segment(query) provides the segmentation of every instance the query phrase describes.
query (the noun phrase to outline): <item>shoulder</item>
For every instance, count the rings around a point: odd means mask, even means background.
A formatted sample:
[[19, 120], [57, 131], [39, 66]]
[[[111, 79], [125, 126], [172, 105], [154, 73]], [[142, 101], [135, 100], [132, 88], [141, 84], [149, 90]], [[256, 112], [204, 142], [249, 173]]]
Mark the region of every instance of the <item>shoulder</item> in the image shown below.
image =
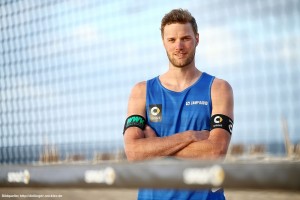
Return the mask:
[[131, 91], [130, 98], [130, 100], [134, 102], [138, 100], [142, 100], [146, 99], [146, 81], [141, 81], [143, 82], [140, 82], [134, 85]]
[[215, 78], [212, 84], [212, 91], [217, 93], [220, 92], [232, 92], [232, 88], [230, 84], [226, 81], [222, 79], [216, 78]]
[[132, 93], [137, 94], [144, 95], [146, 94], [147, 86], [148, 84], [149, 86], [147, 87], [152, 87], [156, 84], [157, 84], [158, 77], [155, 77], [146, 81], [143, 81], [139, 82], [133, 86], [131, 94]]
[[212, 84], [211, 93], [212, 99], [220, 99], [219, 97], [223, 98], [221, 99], [228, 98], [233, 98], [233, 90], [230, 84], [226, 81], [222, 79], [216, 78], [215, 78]]
[[145, 93], [146, 91], [146, 81], [141, 81], [143, 82], [140, 82], [134, 85], [131, 92], [132, 94], [141, 95]]
[[142, 81], [137, 83], [136, 83], [133, 88], [134, 89], [145, 89], [146, 87], [146, 81]]

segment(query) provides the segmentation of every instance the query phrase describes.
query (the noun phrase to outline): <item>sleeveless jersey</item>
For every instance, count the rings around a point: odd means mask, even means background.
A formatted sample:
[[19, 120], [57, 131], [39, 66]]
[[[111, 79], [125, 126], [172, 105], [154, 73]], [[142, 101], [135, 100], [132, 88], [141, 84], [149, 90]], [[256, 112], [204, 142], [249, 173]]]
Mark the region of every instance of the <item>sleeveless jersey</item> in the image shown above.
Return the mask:
[[[171, 91], [163, 86], [160, 82], [159, 76], [147, 81], [146, 88], [146, 116], [148, 125], [155, 130], [156, 134], [160, 137], [169, 136], [173, 134], [189, 130], [210, 130], [210, 119], [212, 110], [211, 95], [211, 87], [214, 77], [208, 74], [203, 72], [197, 81], [191, 86], [180, 92]], [[180, 200], [194, 199], [201, 200], [206, 200], [212, 197], [215, 199], [224, 199], [223, 191], [215, 192], [214, 194], [209, 190], [186, 190], [164, 189], [140, 189], [138, 195], [138, 200], [163, 200], [173, 199]]]

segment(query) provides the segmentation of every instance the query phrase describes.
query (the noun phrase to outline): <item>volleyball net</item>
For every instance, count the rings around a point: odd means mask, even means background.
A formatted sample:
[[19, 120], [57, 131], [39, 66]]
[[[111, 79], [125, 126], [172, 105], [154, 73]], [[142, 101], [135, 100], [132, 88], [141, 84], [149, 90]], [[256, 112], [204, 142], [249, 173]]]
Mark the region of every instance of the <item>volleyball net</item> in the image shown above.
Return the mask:
[[[12, 186], [94, 186], [133, 187], [137, 186], [154, 187], [160, 182], [162, 187], [177, 187], [211, 186], [212, 182], [206, 182], [190, 175], [194, 173], [209, 180], [216, 175], [226, 178], [219, 184], [226, 187], [254, 187], [262, 185], [268, 185], [273, 188], [287, 188], [286, 184], [292, 189], [298, 189], [299, 166], [297, 160], [300, 154], [300, 124], [299, 83], [300, 67], [300, 21], [300, 2], [296, 0], [258, 1], [247, 0], [241, 1], [232, 0], [173, 2], [124, 0], [106, 2], [97, 0], [77, 1], [63, 1], [5, 0], [0, 2], [0, 98], [0, 163], [1, 185]], [[125, 162], [122, 131], [126, 116], [127, 102], [131, 88], [138, 82], [149, 79], [166, 71], [168, 61], [162, 44], [159, 27], [162, 17], [173, 8], [186, 8], [193, 14], [198, 24], [200, 39], [196, 54], [196, 64], [199, 69], [228, 81], [233, 86], [235, 102], [235, 124], [227, 158], [228, 162], [209, 165], [199, 161], [180, 162], [172, 160], [130, 164]], [[158, 172], [160, 165], [166, 165], [170, 170]], [[97, 182], [105, 180], [109, 176], [112, 185]]]

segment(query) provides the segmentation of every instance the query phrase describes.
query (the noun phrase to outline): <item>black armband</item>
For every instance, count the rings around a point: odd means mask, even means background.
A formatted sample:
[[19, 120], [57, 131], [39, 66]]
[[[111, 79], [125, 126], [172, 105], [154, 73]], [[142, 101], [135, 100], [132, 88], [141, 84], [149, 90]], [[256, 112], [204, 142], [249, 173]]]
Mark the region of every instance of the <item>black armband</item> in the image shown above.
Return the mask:
[[146, 120], [143, 116], [139, 115], [132, 115], [128, 117], [125, 122], [123, 133], [124, 134], [127, 128], [132, 127], [137, 127], [143, 130], [145, 129], [146, 121]]
[[233, 124], [233, 120], [227, 116], [225, 115], [220, 114], [216, 114], [212, 116], [210, 122], [211, 126], [211, 130], [217, 128], [221, 128], [227, 130], [230, 134], [230, 135], [232, 134]]

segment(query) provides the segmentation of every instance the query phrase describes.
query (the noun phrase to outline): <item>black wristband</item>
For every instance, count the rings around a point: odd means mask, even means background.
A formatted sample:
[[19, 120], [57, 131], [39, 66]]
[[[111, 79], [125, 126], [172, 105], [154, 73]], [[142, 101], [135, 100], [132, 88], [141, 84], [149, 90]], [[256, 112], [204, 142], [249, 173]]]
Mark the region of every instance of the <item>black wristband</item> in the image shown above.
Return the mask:
[[221, 114], [216, 114], [212, 116], [210, 122], [211, 126], [211, 130], [216, 128], [220, 128], [224, 129], [228, 131], [230, 135], [232, 134], [233, 124], [233, 120], [229, 117], [225, 115]]
[[128, 117], [125, 122], [124, 127], [123, 134], [124, 134], [127, 128], [132, 127], [137, 127], [143, 130], [145, 129], [146, 121], [146, 120], [143, 116], [139, 115], [132, 115]]

